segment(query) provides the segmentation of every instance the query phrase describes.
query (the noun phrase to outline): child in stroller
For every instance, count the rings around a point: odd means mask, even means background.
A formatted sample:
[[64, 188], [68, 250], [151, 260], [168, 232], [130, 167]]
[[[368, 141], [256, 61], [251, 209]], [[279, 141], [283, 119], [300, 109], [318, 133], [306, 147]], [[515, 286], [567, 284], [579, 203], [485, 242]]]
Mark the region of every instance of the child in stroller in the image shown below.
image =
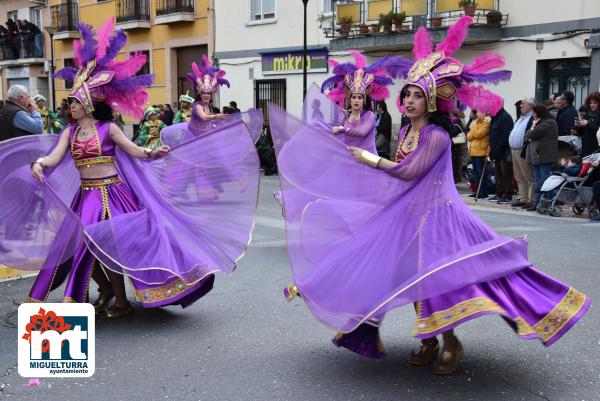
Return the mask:
[[598, 163], [600, 160], [600, 153], [594, 153], [583, 159], [577, 156], [572, 156], [568, 160], [564, 161], [560, 171], [555, 172], [549, 177], [544, 182], [541, 189], [542, 195], [541, 199], [537, 207], [537, 211], [542, 214], [547, 214], [554, 217], [558, 217], [562, 215], [563, 210], [561, 206], [568, 202], [573, 203], [572, 208], [573, 212], [578, 215], [582, 214], [587, 208], [591, 219], [598, 215], [598, 209], [593, 203], [593, 192], [592, 187], [586, 184], [593, 170], [598, 167]]

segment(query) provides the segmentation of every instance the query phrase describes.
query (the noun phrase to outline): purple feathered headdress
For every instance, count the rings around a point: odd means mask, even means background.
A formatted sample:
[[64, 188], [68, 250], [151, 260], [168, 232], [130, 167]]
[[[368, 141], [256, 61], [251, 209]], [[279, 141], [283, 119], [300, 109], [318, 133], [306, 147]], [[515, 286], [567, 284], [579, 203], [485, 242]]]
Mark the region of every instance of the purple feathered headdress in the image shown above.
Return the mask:
[[192, 81], [194, 86], [195, 93], [213, 93], [217, 90], [219, 86], [225, 85], [230, 88], [230, 82], [222, 77], [227, 73], [218, 67], [213, 65], [207, 56], [203, 55], [199, 68], [195, 61], [192, 65], [193, 72], [187, 74], [188, 80]]
[[[447, 112], [455, 109], [455, 98], [463, 104], [494, 116], [502, 107], [503, 102], [501, 97], [475, 83], [487, 83], [496, 84], [510, 79], [512, 73], [507, 70], [489, 71], [504, 66], [504, 58], [498, 54], [487, 52], [474, 59], [471, 64], [465, 65], [451, 57], [462, 45], [468, 33], [468, 27], [474, 22], [470, 16], [462, 16], [448, 31], [446, 38], [433, 49], [432, 41], [428, 32], [423, 26], [415, 34], [413, 53], [414, 63], [401, 56], [391, 57], [384, 63], [384, 67], [391, 76], [405, 78], [406, 82], [403, 88], [409, 85], [414, 85], [420, 87], [426, 95], [428, 111], [433, 112], [437, 110]], [[397, 104], [402, 112], [402, 89]]]
[[130, 55], [123, 60], [117, 61], [116, 56], [126, 43], [127, 38], [123, 30], [114, 30], [115, 21], [114, 17], [107, 20], [99, 30], [95, 31], [91, 26], [81, 23], [77, 25], [82, 38], [73, 42], [75, 68], [66, 67], [56, 72], [54, 77], [74, 82], [72, 90], [69, 96], [78, 100], [89, 114], [94, 110], [94, 103], [103, 101], [110, 105], [116, 112], [138, 118], [142, 118], [145, 105], [148, 101], [148, 94], [146, 88], [152, 84], [153, 75], [149, 74], [136, 76], [137, 72], [143, 67], [146, 61], [146, 56], [140, 52]]
[[327, 95], [329, 98], [343, 107], [346, 100], [352, 93], [361, 93], [363, 96], [368, 95], [374, 100], [379, 101], [385, 100], [390, 94], [387, 86], [394, 82], [387, 75], [386, 70], [381, 66], [386, 62], [387, 58], [383, 58], [374, 63], [370, 66], [366, 66], [366, 59], [364, 55], [354, 49], [348, 52], [354, 56], [355, 63], [350, 62], [341, 64], [334, 60], [328, 60], [333, 69], [333, 76], [324, 81], [321, 87], [322, 91], [327, 90], [329, 91]]

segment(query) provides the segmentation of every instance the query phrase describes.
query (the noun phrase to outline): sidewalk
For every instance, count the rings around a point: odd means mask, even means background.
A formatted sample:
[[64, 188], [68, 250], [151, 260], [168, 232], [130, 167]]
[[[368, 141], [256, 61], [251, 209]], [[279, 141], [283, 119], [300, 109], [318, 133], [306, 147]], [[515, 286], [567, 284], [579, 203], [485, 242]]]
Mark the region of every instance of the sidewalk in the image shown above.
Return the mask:
[[[465, 203], [469, 206], [485, 207], [486, 208], [512, 211], [517, 213], [530, 214], [534, 214], [539, 216], [543, 216], [537, 212], [533, 212], [524, 210], [519, 207], [511, 207], [510, 204], [499, 204], [495, 202], [491, 202], [486, 199], [480, 199], [476, 201], [475, 199], [468, 196], [472, 193], [470, 189], [467, 181], [464, 180], [456, 184], [457, 189]], [[577, 218], [578, 219], [589, 220], [589, 215], [587, 209], [582, 215], [576, 215], [572, 209], [572, 204], [566, 204], [562, 206], [562, 213], [561, 217]], [[555, 218], [550, 216], [544, 216], [550, 219]]]

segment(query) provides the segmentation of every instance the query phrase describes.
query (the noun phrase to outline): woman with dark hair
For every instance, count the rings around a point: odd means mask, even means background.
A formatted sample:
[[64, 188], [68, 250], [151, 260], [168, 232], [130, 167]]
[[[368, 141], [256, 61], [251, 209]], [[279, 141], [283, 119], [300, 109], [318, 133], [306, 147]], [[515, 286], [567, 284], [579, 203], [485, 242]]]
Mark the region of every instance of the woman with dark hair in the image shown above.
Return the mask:
[[[137, 146], [112, 122], [113, 110], [140, 119], [149, 96], [146, 90], [154, 78], [150, 75], [135, 75], [146, 59], [140, 52], [117, 62], [113, 60], [126, 43], [127, 37], [122, 30], [114, 31], [114, 19], [109, 19], [97, 33], [91, 26], [80, 24], [82, 42], [76, 48], [76, 68], [65, 68], [57, 72], [57, 77], [75, 82], [70, 94], [72, 115], [76, 122], [63, 130], [57, 142], [37, 136], [0, 144], [0, 162], [9, 157], [21, 157], [2, 172], [10, 178], [1, 182], [2, 208], [0, 226], [33, 224], [35, 228], [29, 240], [10, 244], [15, 252], [7, 253], [0, 250], [0, 263], [13, 267], [40, 271], [29, 294], [28, 302], [45, 302], [50, 292], [66, 281], [64, 302], [88, 302], [90, 278], [100, 285], [100, 296], [94, 303], [97, 312], [113, 319], [133, 311], [125, 293], [124, 276], [128, 277], [137, 301], [147, 308], [169, 305], [189, 306], [212, 289], [215, 272], [230, 273], [247, 247], [253, 222], [258, 188], [258, 161], [246, 129], [239, 126], [223, 129], [218, 137], [200, 139], [172, 148], [163, 145], [152, 149]], [[178, 178], [176, 173], [195, 174], [201, 170], [222, 178], [233, 168], [246, 180], [243, 191], [231, 184], [219, 198], [207, 202], [190, 194], [170, 190], [169, 184]], [[221, 140], [229, 142], [226, 164], [221, 153]], [[29, 165], [32, 153], [44, 155]], [[27, 194], [25, 203], [13, 193]], [[29, 211], [27, 218], [20, 218], [19, 210]]]
[[383, 101], [377, 103], [377, 117], [376, 130], [377, 128], [376, 143], [377, 153], [383, 157], [390, 157], [391, 132], [392, 130], [392, 121], [391, 116], [388, 111], [386, 103]]
[[[449, 132], [434, 122], [437, 110], [450, 111], [455, 107], [455, 99], [468, 106], [493, 115], [502, 107], [502, 98], [472, 83], [505, 80], [511, 75], [506, 71], [487, 72], [499, 59], [498, 55], [487, 53], [464, 66], [452, 56], [466, 36], [472, 17], [461, 17], [434, 52], [426, 28], [420, 28], [415, 37], [414, 63], [400, 56], [391, 58], [384, 66], [389, 73], [407, 80], [398, 100], [402, 110], [410, 119], [410, 124], [401, 130], [395, 161], [387, 160], [359, 147], [341, 147], [310, 126], [271, 106], [270, 114], [278, 154], [288, 249], [294, 281], [285, 291], [288, 297], [299, 294], [316, 318], [338, 332], [332, 342], [368, 358], [380, 358], [386, 356], [378, 332], [386, 312], [405, 304], [415, 302], [417, 316], [413, 334], [422, 340], [422, 347], [409, 359], [413, 365], [424, 366], [434, 362], [434, 373], [451, 374], [459, 367], [463, 349], [453, 329], [464, 322], [486, 314], [500, 315], [521, 338], [539, 338], [548, 346], [560, 338], [587, 310], [589, 302], [585, 295], [535, 269], [527, 259], [526, 240], [498, 235], [464, 204], [453, 182]], [[436, 338], [441, 333], [444, 341], [441, 351]]]
[[541, 188], [544, 182], [552, 172], [552, 166], [558, 162], [558, 127], [556, 122], [545, 105], [538, 103], [533, 107], [532, 122], [531, 129], [525, 133], [524, 141], [527, 146], [526, 151], [526, 159], [533, 167], [534, 177], [536, 186], [535, 191], [535, 204], [526, 210], [530, 211], [534, 211], [541, 200]]
[[168, 103], [163, 105], [163, 116], [162, 120], [165, 124], [165, 125], [169, 126], [173, 124], [174, 114], [170, 104], [169, 105]]
[[600, 146], [597, 137], [598, 130], [600, 129], [600, 92], [591, 92], [587, 97], [584, 104], [589, 111], [587, 115], [575, 121], [575, 129], [577, 133], [582, 139], [582, 152], [581, 156], [585, 157], [597, 151]]
[[[329, 90], [327, 97], [336, 103], [345, 110], [340, 121], [334, 121], [330, 129], [333, 134], [339, 137], [347, 146], [360, 146], [368, 149], [373, 152], [377, 152], [376, 141], [376, 115], [372, 112], [371, 101], [383, 101], [390, 95], [386, 86], [392, 83], [390, 79], [382, 75], [376, 64], [367, 67], [365, 56], [358, 51], [350, 50], [356, 62], [339, 64], [334, 61], [335, 65], [333, 71], [334, 75], [326, 80], [322, 85], [321, 90]], [[391, 131], [391, 116], [388, 124]]]

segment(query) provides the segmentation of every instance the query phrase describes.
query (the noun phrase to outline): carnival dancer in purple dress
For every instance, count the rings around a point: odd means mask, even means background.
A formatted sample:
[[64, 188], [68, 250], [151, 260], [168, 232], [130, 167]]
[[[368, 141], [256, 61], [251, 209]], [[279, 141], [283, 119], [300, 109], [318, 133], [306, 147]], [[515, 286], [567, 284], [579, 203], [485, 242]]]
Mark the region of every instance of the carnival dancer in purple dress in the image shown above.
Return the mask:
[[[192, 105], [191, 112], [191, 117], [189, 121], [172, 125], [161, 131], [161, 139], [162, 143], [171, 147], [186, 143], [200, 137], [215, 134], [219, 137], [219, 132], [228, 127], [243, 124], [254, 142], [258, 139], [263, 125], [263, 116], [261, 110], [253, 109], [240, 113], [226, 115], [219, 112], [213, 103], [213, 96], [221, 86], [230, 86], [229, 81], [224, 78], [226, 72], [211, 62], [208, 57], [204, 54], [199, 66], [194, 62], [192, 66], [192, 72], [187, 73], [187, 78], [193, 85], [196, 96], [199, 100]], [[174, 191], [186, 193], [193, 187], [198, 197], [209, 200], [216, 196], [223, 191], [223, 182], [235, 182], [241, 189], [247, 184], [240, 172], [236, 172], [234, 166], [224, 177], [210, 176], [210, 172], [205, 172], [200, 169], [193, 174], [181, 164], [182, 171], [175, 172], [170, 182]], [[223, 147], [229, 146], [227, 138], [221, 138]], [[221, 154], [228, 158], [226, 152], [218, 152], [212, 156], [217, 158]], [[227, 163], [227, 159], [223, 159], [220, 164]]]
[[[74, 41], [76, 68], [66, 68], [58, 72], [57, 76], [74, 82], [71, 111], [77, 122], [64, 129], [57, 142], [40, 135], [0, 143], [1, 190], [4, 209], [0, 216], [0, 226], [35, 226], [28, 239], [9, 241], [10, 251], [0, 251], [0, 261], [8, 266], [40, 271], [29, 295], [28, 302], [44, 302], [50, 291], [66, 281], [64, 300], [68, 302], [87, 302], [89, 295], [89, 282], [92, 277], [101, 287], [101, 296], [94, 306], [111, 318], [130, 313], [132, 309], [125, 295], [124, 275], [130, 280], [137, 300], [145, 307], [172, 305], [188, 306], [212, 289], [215, 272], [231, 273], [248, 245], [253, 224], [258, 190], [258, 159], [246, 127], [240, 123], [225, 127], [219, 135], [232, 145], [223, 150], [222, 142], [207, 138], [198, 138], [180, 146], [145, 149], [133, 144], [111, 120], [113, 110], [139, 118], [148, 99], [145, 87], [151, 84], [153, 76], [135, 74], [145, 63], [145, 55], [138, 53], [123, 60], [114, 59], [127, 41], [123, 30], [114, 31], [114, 19], [110, 19], [97, 33], [89, 25], [79, 24], [82, 41]], [[207, 202], [170, 191], [169, 183], [175, 171], [195, 172], [210, 166], [209, 178], [227, 176], [232, 167], [247, 183], [243, 191], [234, 183], [223, 182], [223, 193]], [[28, 170], [34, 154], [41, 156], [30, 166], [36, 181]], [[24, 218], [19, 210], [29, 211]]]
[[[374, 106], [371, 101], [383, 101], [389, 97], [389, 91], [386, 86], [394, 83], [380, 66], [386, 59], [381, 59], [372, 65], [367, 67], [365, 56], [356, 50], [352, 50], [348, 52], [354, 56], [355, 63], [348, 62], [341, 64], [334, 60], [330, 60], [334, 75], [326, 80], [321, 87], [321, 91], [328, 90], [327, 97], [338, 104], [342, 112], [333, 114], [340, 121], [326, 121], [324, 115], [320, 110], [321, 103], [317, 98], [310, 96], [312, 112], [304, 111], [304, 118], [311, 121], [320, 120], [329, 124], [332, 133], [338, 136], [349, 146], [358, 146], [375, 152], [376, 118], [372, 110]], [[328, 113], [327, 117], [331, 117], [331, 113]]]
[[[450, 138], [444, 113], [455, 108], [455, 100], [493, 115], [502, 107], [502, 98], [474, 83], [509, 80], [510, 71], [490, 71], [505, 65], [501, 55], [485, 53], [466, 66], [451, 56], [462, 44], [472, 19], [464, 16], [448, 31], [447, 38], [434, 49], [424, 27], [415, 34], [414, 62], [397, 56], [389, 60], [384, 65], [392, 76], [406, 77], [407, 81], [400, 94], [399, 104], [412, 122], [402, 130], [396, 161], [392, 162], [358, 147], [343, 147], [312, 127], [272, 106], [270, 114], [277, 151], [286, 220], [288, 249], [294, 281], [285, 291], [288, 298], [299, 293], [316, 318], [338, 332], [332, 342], [367, 357], [379, 358], [385, 355], [378, 330], [386, 311], [415, 301], [417, 312], [414, 335], [423, 340], [422, 348], [410, 360], [415, 365], [428, 365], [438, 357], [437, 334], [443, 334], [444, 346], [433, 371], [448, 375], [458, 368], [463, 350], [452, 329], [463, 322], [485, 314], [499, 314], [521, 338], [539, 338], [547, 347], [555, 342], [579, 320], [589, 307], [590, 301], [583, 293], [540, 272], [527, 260], [527, 241], [498, 235], [464, 204], [453, 183]], [[297, 150], [310, 148], [310, 156]]]

